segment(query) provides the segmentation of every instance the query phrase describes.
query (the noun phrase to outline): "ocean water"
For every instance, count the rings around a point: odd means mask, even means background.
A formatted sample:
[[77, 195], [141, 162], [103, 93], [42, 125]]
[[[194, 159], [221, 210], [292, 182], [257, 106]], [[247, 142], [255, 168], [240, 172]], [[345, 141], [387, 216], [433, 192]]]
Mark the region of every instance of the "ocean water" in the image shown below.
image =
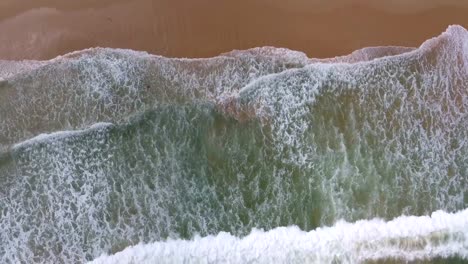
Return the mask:
[[468, 32], [460, 26], [451, 26], [441, 35], [425, 42], [419, 48], [385, 47], [367, 48], [342, 57], [326, 60], [310, 59], [300, 52], [270, 47], [230, 52], [210, 59], [172, 59], [129, 50], [93, 49], [73, 53], [47, 61], [0, 61], [0, 263], [187, 263], [435, 263], [468, 262]]

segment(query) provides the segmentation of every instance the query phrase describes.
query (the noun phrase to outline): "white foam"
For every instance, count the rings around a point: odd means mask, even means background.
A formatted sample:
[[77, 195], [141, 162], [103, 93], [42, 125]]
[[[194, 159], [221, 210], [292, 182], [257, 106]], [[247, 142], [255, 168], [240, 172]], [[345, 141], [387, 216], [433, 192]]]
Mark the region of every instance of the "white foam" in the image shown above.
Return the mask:
[[92, 125], [89, 127], [85, 129], [79, 130], [65, 131], [61, 131], [50, 133], [43, 133], [29, 139], [13, 145], [13, 149], [30, 146], [30, 145], [35, 144], [41, 142], [49, 142], [69, 137], [81, 135], [82, 134], [90, 131], [91, 130], [96, 130], [112, 126], [114, 125], [111, 123], [100, 122]]
[[228, 233], [222, 232], [215, 236], [197, 237], [191, 240], [171, 240], [144, 245], [142, 244], [130, 247], [114, 255], [108, 256], [104, 255], [89, 263], [97, 264], [150, 263], [307, 263], [357, 263], [368, 260], [375, 260], [392, 258], [406, 261], [455, 256], [468, 259], [468, 209], [454, 213], [448, 213], [441, 211], [437, 211], [428, 216], [401, 216], [393, 220], [386, 222], [380, 219], [362, 220], [352, 223], [340, 221], [331, 227], [319, 228], [309, 232], [303, 231], [296, 227], [281, 227], [265, 232], [261, 230], [254, 230], [244, 238], [238, 238]]
[[26, 60], [22, 61], [10, 61], [0, 60], [0, 81], [4, 81], [18, 74], [32, 71], [47, 64], [49, 63], [45, 61], [44, 62], [38, 61], [30, 61]]

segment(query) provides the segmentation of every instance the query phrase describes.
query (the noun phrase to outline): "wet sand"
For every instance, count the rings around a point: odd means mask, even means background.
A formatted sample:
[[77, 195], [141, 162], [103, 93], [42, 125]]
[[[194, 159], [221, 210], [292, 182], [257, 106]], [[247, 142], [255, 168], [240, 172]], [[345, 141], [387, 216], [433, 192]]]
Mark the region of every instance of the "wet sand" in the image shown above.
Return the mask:
[[388, 45], [407, 46], [419, 46], [424, 40], [439, 35], [449, 24], [458, 24], [468, 28], [468, 2], [452, 0], [427, 0], [397, 1], [343, 0], [324, 1], [314, 0], [200, 0], [196, 1], [184, 0], [87, 0], [73, 1], [51, 0], [5, 0], [0, 3], [0, 59], [48, 59], [73, 51], [93, 47], [129, 48], [172, 57], [210, 57], [235, 49], [244, 49], [261, 46], [284, 47], [305, 52], [310, 57], [322, 58], [343, 55], [363, 47]]

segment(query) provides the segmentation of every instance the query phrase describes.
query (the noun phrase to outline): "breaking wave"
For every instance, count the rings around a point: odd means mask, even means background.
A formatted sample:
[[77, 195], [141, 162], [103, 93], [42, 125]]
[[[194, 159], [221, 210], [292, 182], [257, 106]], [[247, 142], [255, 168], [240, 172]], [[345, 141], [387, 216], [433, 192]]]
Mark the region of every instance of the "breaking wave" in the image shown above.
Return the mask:
[[388, 222], [379, 219], [367, 220], [362, 220], [352, 223], [340, 221], [332, 227], [319, 228], [313, 231], [305, 232], [296, 227], [279, 227], [269, 231], [255, 230], [241, 239], [223, 231], [215, 236], [197, 237], [191, 240], [172, 240], [144, 245], [133, 246], [111, 256], [102, 256], [88, 263], [97, 264], [116, 263], [183, 263], [187, 262], [204, 263], [343, 263], [361, 263], [367, 261], [397, 260], [401, 262], [432, 259], [438, 257], [450, 257], [457, 256], [463, 258], [468, 258], [468, 209], [454, 214], [437, 211], [428, 216], [402, 216]]

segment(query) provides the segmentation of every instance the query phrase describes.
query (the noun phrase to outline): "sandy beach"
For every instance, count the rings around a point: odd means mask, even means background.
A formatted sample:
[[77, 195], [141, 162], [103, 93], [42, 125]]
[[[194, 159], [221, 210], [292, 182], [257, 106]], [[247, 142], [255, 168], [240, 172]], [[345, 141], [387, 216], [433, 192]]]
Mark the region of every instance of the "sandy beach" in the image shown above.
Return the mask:
[[405, 46], [418, 46], [425, 40], [441, 33], [451, 24], [458, 24], [468, 28], [468, 2], [456, 1], [384, 1], [354, 0], [316, 1], [296, 0], [287, 2], [276, 0], [254, 0], [225, 1], [205, 0], [196, 1], [180, 0], [137, 0], [133, 1], [109, 0], [60, 1], [58, 0], [24, 1], [7, 0], [0, 3], [0, 59], [33, 59], [44, 60], [73, 51], [93, 47], [105, 47], [134, 49], [171, 57], [210, 57], [235, 49], [244, 49], [261, 46], [284, 47], [305, 52], [310, 57], [323, 58], [347, 54], [357, 49], [370, 46], [392, 45]]

